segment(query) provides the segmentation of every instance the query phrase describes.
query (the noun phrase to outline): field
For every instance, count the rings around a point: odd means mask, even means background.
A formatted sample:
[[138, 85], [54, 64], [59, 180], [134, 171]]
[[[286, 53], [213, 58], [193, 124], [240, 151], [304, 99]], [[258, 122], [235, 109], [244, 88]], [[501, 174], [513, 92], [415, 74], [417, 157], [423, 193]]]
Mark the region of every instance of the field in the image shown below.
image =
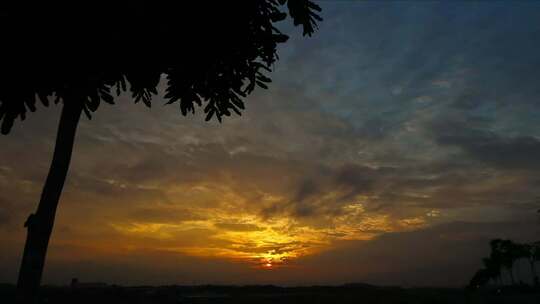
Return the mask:
[[[524, 288], [517, 288], [501, 290], [493, 289], [488, 289], [473, 291], [455, 288], [414, 288], [380, 287], [363, 284], [352, 284], [343, 286], [284, 287], [268, 286], [195, 286], [129, 287], [114, 286], [79, 288], [47, 286], [43, 288], [41, 303], [132, 303], [136, 304], [165, 303], [177, 304], [186, 303], [219, 303], [228, 304], [259, 303], [264, 304], [291, 303], [308, 303], [312, 304], [323, 303], [404, 304], [438, 304], [463, 303], [467, 304], [502, 303], [513, 303], [526, 304], [540, 303], [540, 291]], [[14, 303], [15, 287], [12, 285], [1, 285], [0, 290], [1, 298], [8, 300], [2, 303]]]

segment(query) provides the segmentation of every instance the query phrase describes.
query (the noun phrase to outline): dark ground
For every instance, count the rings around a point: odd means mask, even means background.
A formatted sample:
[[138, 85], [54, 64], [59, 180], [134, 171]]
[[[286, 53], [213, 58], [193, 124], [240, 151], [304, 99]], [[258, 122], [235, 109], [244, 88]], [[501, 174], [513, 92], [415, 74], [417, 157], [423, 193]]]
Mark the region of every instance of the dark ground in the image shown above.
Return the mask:
[[[271, 286], [247, 286], [243, 287], [225, 286], [174, 286], [152, 287], [130, 287], [112, 286], [75, 288], [67, 287], [55, 287], [49, 286], [43, 287], [41, 303], [97, 303], [101, 304], [112, 303], [178, 303], [233, 303], [237, 304], [248, 303], [270, 303], [274, 304], [283, 303], [307, 303], [311, 304], [326, 303], [399, 304], [438, 304], [461, 303], [480, 304], [489, 303], [536, 304], [540, 303], [540, 291], [524, 287], [508, 288], [503, 290], [487, 289], [473, 291], [455, 288], [414, 288], [380, 287], [363, 284], [353, 284], [344, 286], [330, 287], [319, 286], [307, 287], [292, 287], [288, 288]], [[14, 285], [0, 285], [0, 303], [13, 303], [15, 290]]]

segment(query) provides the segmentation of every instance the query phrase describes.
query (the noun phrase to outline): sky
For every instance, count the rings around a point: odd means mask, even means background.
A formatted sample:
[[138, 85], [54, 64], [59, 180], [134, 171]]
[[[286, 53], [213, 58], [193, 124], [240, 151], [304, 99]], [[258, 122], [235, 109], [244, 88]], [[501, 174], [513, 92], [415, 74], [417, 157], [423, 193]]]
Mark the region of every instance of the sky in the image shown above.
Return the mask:
[[[244, 115], [219, 122], [204, 122], [202, 113], [184, 118], [176, 106], [164, 106], [162, 94], [155, 96], [151, 110], [122, 94], [115, 106], [103, 105], [91, 120], [81, 118], [72, 164], [58, 211], [43, 280], [47, 284], [67, 284], [74, 276], [83, 281], [100, 281], [119, 284], [266, 284], [289, 285], [336, 284], [352, 282], [409, 286], [464, 286], [489, 252], [490, 238], [511, 238], [517, 241], [537, 240], [540, 232], [540, 133], [540, 1], [429, 2], [425, 1], [321, 1], [323, 21], [317, 34], [307, 39], [287, 21], [279, 26], [292, 38], [280, 48], [269, 91], [260, 89], [247, 98]], [[0, 282], [15, 282], [25, 237], [24, 220], [36, 207], [51, 158], [60, 107], [40, 108], [0, 141]]]

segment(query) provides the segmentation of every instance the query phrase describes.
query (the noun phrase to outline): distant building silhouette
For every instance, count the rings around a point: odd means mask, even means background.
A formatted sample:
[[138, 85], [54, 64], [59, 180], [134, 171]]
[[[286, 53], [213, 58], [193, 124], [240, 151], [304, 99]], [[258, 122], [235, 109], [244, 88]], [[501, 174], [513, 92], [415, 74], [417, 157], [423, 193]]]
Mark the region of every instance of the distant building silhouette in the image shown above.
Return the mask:
[[106, 283], [102, 282], [80, 282], [78, 278], [72, 278], [70, 286], [72, 288], [102, 288], [110, 286]]

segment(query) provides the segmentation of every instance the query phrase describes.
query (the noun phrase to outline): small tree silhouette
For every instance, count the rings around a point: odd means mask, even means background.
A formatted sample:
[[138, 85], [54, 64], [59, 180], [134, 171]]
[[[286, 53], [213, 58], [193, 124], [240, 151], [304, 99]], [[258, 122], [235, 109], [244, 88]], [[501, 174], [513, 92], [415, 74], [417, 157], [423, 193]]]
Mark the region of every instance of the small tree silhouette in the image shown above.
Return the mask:
[[533, 279], [533, 284], [537, 286], [540, 284], [540, 280], [538, 274], [536, 270], [536, 262], [540, 262], [540, 241], [536, 241], [538, 242], [534, 242], [527, 245], [528, 253], [527, 259], [528, 259]]
[[539, 248], [537, 243], [530, 243], [526, 244], [521, 244], [522, 248], [523, 256], [528, 262], [530, 267], [531, 275], [533, 284], [537, 284], [538, 278], [537, 274], [536, 273], [535, 264], [539, 257], [540, 259], [540, 248]]
[[501, 273], [500, 264], [497, 260], [492, 258], [493, 257], [489, 257], [487, 258], [483, 258], [482, 260], [484, 267], [486, 276], [490, 279], [495, 283], [500, 283], [498, 284], [502, 285], [500, 281]]
[[470, 285], [473, 286], [482, 286], [478, 282], [488, 283], [491, 278], [495, 284], [498, 280], [500, 285], [504, 285], [502, 278], [502, 268], [506, 269], [510, 277], [512, 285], [515, 285], [515, 279], [513, 269], [516, 261], [527, 260], [529, 263], [533, 285], [539, 286], [540, 280], [536, 271], [536, 262], [540, 260], [540, 242], [518, 243], [511, 240], [493, 239], [490, 243], [491, 252], [489, 257], [482, 259], [484, 267], [479, 270], [471, 280]]
[[491, 250], [489, 258], [490, 260], [490, 267], [498, 269], [499, 279], [502, 285], [503, 283], [504, 285], [503, 279], [502, 272], [504, 257], [504, 253], [502, 250], [501, 243], [502, 245], [503, 240], [499, 239], [494, 239], [490, 241], [490, 248]]
[[489, 270], [485, 269], [486, 268], [482, 268], [478, 270], [477, 270], [471, 279], [469, 283], [469, 287], [477, 289], [487, 284], [491, 278], [490, 275]]
[[498, 248], [501, 254], [501, 263], [504, 268], [506, 268], [510, 276], [511, 281], [513, 286], [516, 283], [513, 269], [515, 263], [520, 257], [521, 252], [518, 245], [511, 240], [501, 240]]
[[0, 75], [0, 117], [2, 134], [9, 134], [16, 118], [24, 119], [27, 111], [36, 111], [36, 99], [48, 107], [50, 98], [63, 105], [60, 119], [52, 162], [36, 212], [30, 215], [25, 223], [28, 231], [18, 282], [19, 302], [30, 303], [35, 300], [41, 278], [49, 240], [53, 227], [57, 207], [69, 166], [78, 123], [82, 112], [88, 117], [99, 108], [101, 102], [114, 103], [114, 92], [130, 91], [136, 103], [141, 101], [149, 108], [162, 74], [167, 78], [166, 93], [167, 104], [177, 103], [182, 114], [194, 113], [196, 107], [204, 105], [207, 120], [240, 113], [244, 106], [242, 99], [257, 87], [266, 88], [270, 79], [263, 74], [270, 71], [277, 58], [276, 46], [289, 38], [273, 25], [287, 18], [287, 11], [295, 24], [303, 27], [303, 35], [311, 35], [316, 28], [316, 22], [322, 20], [317, 14], [321, 8], [309, 0], [190, 1], [142, 0], [95, 1], [42, 1], [29, 8], [27, 3], [2, 4], [0, 11], [0, 35], [3, 51]]

